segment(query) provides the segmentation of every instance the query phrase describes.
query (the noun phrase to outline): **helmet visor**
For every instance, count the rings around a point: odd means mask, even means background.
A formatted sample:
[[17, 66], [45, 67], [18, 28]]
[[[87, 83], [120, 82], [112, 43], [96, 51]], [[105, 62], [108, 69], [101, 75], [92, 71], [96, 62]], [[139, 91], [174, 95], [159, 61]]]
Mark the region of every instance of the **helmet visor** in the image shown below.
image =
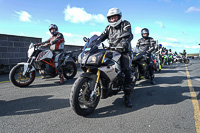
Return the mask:
[[109, 17], [108, 16], [108, 21], [111, 23], [117, 22], [120, 18], [120, 15], [114, 15]]

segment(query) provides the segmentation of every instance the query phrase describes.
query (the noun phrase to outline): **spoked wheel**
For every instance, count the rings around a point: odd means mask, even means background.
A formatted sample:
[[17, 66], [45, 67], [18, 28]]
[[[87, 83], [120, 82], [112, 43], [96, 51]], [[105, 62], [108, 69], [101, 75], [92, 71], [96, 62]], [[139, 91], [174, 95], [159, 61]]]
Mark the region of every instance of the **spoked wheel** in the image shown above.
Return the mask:
[[33, 71], [29, 73], [28, 73], [24, 76], [23, 77], [24, 65], [20, 65], [22, 64], [18, 65], [15, 65], [17, 66], [13, 67], [9, 74], [10, 81], [16, 86], [21, 87], [25, 87], [29, 85], [34, 81], [35, 77], [35, 71]]
[[99, 85], [97, 87], [97, 92], [93, 94], [92, 93], [93, 87], [92, 90], [90, 89], [92, 81], [91, 79], [83, 77], [79, 77], [75, 82], [72, 88], [70, 95], [70, 104], [72, 108], [75, 112], [77, 114], [81, 116], [85, 116], [93, 112], [98, 104], [100, 99], [100, 97], [101, 89]]
[[75, 63], [71, 61], [70, 62], [66, 62], [68, 63], [64, 66], [63, 71], [64, 76], [66, 79], [70, 79], [74, 78], [77, 72], [77, 68]]

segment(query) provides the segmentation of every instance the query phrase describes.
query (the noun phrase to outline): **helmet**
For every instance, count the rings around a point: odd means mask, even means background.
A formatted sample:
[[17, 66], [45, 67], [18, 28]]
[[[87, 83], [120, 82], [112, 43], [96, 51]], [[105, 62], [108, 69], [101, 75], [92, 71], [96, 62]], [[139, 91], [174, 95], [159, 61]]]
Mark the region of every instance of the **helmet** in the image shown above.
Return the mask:
[[[109, 10], [107, 14], [107, 18], [110, 25], [110, 26], [115, 27], [121, 23], [122, 19], [121, 20], [122, 15], [121, 11], [117, 8], [113, 8], [109, 9]], [[111, 22], [110, 19], [113, 15], [114, 16], [117, 15], [118, 16], [118, 20], [114, 22]]]
[[[147, 28], [143, 28], [141, 31], [141, 34], [143, 38], [148, 38], [149, 34], [149, 30]], [[147, 36], [143, 36], [144, 33], [147, 33]]]
[[159, 48], [162, 48], [162, 44], [159, 44]]
[[[49, 30], [50, 32], [53, 36], [57, 34], [58, 32], [58, 27], [54, 24], [52, 24], [49, 26]], [[55, 31], [51, 32], [51, 29], [55, 29]]]

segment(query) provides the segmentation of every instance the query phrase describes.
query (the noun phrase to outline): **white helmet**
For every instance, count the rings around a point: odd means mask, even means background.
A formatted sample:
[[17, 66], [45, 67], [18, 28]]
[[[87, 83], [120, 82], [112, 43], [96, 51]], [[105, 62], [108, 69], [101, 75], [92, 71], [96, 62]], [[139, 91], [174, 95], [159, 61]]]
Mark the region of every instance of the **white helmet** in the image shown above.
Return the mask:
[[[110, 26], [115, 27], [121, 23], [122, 19], [121, 20], [122, 15], [121, 11], [117, 8], [113, 8], [109, 9], [109, 10], [107, 14], [107, 18], [110, 25]], [[114, 22], [110, 22], [110, 17], [114, 16], [117, 15], [119, 16], [118, 20]]]

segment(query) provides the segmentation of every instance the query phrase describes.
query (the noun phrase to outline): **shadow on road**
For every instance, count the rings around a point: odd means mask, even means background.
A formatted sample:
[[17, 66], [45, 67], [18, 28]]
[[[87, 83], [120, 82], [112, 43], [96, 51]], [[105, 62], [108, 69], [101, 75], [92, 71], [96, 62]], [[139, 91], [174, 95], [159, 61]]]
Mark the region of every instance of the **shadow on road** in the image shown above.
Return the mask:
[[31, 114], [46, 112], [55, 110], [65, 108], [70, 106], [69, 101], [68, 99], [52, 99], [53, 95], [47, 95], [45, 96], [38, 96], [30, 97], [19, 99], [8, 101], [0, 101], [0, 116], [20, 115]]
[[95, 118], [110, 117], [114, 116], [121, 115], [132, 112], [149, 107], [156, 105], [167, 105], [176, 104], [188, 99], [192, 99], [191, 98], [190, 96], [184, 96], [184, 93], [189, 93], [189, 88], [187, 87], [174, 86], [168, 87], [153, 86], [149, 87], [136, 89], [132, 92], [132, 99], [133, 107], [131, 108], [127, 108], [125, 107], [123, 102], [123, 98], [117, 98], [112, 104], [112, 105], [100, 108], [97, 108], [93, 113], [86, 117], [91, 118]]
[[[47, 87], [60, 86], [62, 85], [59, 85], [59, 79], [58, 81], [51, 83], [47, 82], [49, 83], [46, 82], [46, 84], [42, 84], [41, 83], [28, 86], [26, 87], [22, 87], [25, 88], [34, 88]], [[61, 86], [66, 85], [72, 85], [75, 81], [77, 78], [75, 78], [71, 79], [65, 80], [65, 83]], [[51, 80], [47, 80], [50, 81], [54, 81], [55, 79]], [[43, 82], [45, 83], [45, 81]]]

